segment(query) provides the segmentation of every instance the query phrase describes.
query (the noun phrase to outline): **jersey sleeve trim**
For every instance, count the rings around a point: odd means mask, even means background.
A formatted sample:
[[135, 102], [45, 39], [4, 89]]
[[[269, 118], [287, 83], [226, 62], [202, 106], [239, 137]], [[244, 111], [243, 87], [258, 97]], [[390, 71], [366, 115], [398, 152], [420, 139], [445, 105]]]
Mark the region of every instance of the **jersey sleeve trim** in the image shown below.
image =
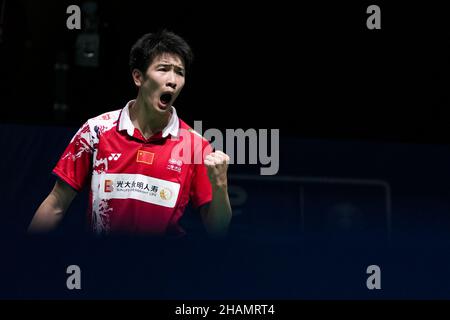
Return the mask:
[[192, 203], [194, 209], [198, 209], [203, 206], [212, 202], [212, 199], [208, 199], [204, 200], [198, 203], [199, 204]]
[[54, 168], [52, 172], [52, 173], [65, 182], [77, 192], [80, 192], [82, 188], [81, 186], [76, 183], [71, 179], [66, 176], [62, 171], [57, 168]]

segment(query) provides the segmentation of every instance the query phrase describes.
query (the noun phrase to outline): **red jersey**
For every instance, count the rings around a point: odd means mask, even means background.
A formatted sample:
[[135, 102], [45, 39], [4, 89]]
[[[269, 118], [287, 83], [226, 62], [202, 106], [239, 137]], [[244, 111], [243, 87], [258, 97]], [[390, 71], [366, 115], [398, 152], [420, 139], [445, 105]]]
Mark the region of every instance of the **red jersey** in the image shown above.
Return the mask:
[[203, 161], [205, 155], [212, 151], [208, 141], [202, 138], [177, 116], [175, 108], [172, 107], [172, 115], [168, 125], [160, 132], [147, 139], [135, 128], [130, 119], [129, 108], [135, 101], [130, 101], [123, 109], [109, 112], [88, 120], [75, 135], [61, 157], [53, 171], [60, 178], [79, 192], [90, 179], [91, 186], [89, 200], [88, 218], [93, 231], [97, 233], [110, 232], [141, 233], [154, 235], [185, 233], [178, 224], [187, 204], [191, 201], [195, 208], [212, 201], [212, 190]]

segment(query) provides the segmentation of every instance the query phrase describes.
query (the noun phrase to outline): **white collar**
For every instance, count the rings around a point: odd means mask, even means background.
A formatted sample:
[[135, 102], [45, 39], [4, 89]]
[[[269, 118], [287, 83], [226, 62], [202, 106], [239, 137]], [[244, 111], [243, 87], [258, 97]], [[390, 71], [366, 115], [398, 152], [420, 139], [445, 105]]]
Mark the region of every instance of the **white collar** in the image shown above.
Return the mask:
[[[122, 110], [119, 121], [119, 131], [126, 130], [129, 136], [133, 136], [135, 128], [130, 118], [129, 111], [129, 107], [136, 101], [131, 99]], [[173, 136], [177, 137], [179, 132], [179, 119], [175, 107], [171, 106], [172, 115], [166, 127], [162, 131], [162, 137], [165, 138], [170, 134]]]

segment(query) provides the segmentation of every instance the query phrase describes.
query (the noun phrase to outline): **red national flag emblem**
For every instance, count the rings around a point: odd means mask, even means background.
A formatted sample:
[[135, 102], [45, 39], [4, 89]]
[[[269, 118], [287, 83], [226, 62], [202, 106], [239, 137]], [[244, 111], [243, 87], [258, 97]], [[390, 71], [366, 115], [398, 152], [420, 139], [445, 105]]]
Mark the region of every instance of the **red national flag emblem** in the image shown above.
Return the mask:
[[137, 157], [136, 161], [139, 162], [148, 164], [152, 164], [153, 162], [154, 157], [154, 153], [146, 151], [140, 150], [139, 149], [137, 153]]

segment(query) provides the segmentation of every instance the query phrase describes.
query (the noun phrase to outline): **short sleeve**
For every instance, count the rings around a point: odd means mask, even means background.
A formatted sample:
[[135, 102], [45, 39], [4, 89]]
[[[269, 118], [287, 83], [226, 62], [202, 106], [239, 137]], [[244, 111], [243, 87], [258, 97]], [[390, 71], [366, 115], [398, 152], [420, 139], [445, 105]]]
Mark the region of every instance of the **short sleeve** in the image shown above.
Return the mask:
[[94, 147], [90, 127], [87, 121], [74, 136], [62, 155], [57, 164], [53, 170], [54, 174], [67, 183], [77, 191], [81, 191], [85, 184], [87, 179], [90, 175], [92, 166], [92, 159]]
[[[194, 164], [194, 168], [191, 186], [190, 197], [193, 205], [196, 209], [201, 206], [212, 201], [212, 187], [207, 174], [207, 169], [203, 162], [200, 164]], [[204, 156], [211, 153], [212, 149], [210, 144], [205, 140], [203, 142], [203, 152]]]

